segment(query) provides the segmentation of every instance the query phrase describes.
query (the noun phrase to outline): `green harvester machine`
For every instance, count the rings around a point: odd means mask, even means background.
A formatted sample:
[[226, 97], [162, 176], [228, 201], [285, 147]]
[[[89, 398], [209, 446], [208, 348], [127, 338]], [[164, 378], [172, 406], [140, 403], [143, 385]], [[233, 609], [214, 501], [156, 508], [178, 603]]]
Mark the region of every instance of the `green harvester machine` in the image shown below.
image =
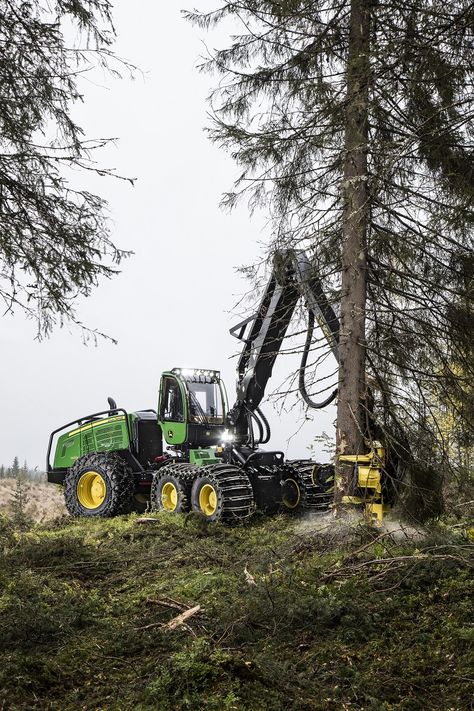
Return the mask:
[[[217, 370], [174, 368], [161, 376], [157, 411], [149, 409], [128, 413], [108, 397], [109, 409], [79, 418], [55, 430], [50, 436], [47, 458], [48, 481], [63, 485], [67, 509], [73, 516], [108, 517], [145, 509], [149, 505], [156, 510], [175, 512], [195, 511], [206, 520], [237, 524], [247, 522], [256, 509], [270, 514], [279, 511], [326, 510], [331, 501], [335, 467], [308, 460], [286, 461], [282, 451], [268, 451], [261, 448], [270, 440], [270, 427], [260, 407], [272, 369], [299, 299], [304, 298], [309, 311], [309, 327], [300, 370], [300, 392], [309, 407], [323, 408], [337, 396], [335, 390], [322, 402], [314, 402], [306, 391], [304, 376], [315, 318], [322, 329], [334, 356], [338, 357], [338, 320], [323, 291], [315, 269], [304, 252], [291, 250], [277, 253], [273, 270], [257, 312], [234, 327], [230, 332], [244, 343], [237, 367], [237, 389], [235, 404], [229, 409], [224, 385]], [[364, 503], [371, 517], [380, 520], [393, 498], [393, 488], [386, 473], [384, 449], [377, 443], [366, 455], [353, 457], [355, 485], [351, 503]]]

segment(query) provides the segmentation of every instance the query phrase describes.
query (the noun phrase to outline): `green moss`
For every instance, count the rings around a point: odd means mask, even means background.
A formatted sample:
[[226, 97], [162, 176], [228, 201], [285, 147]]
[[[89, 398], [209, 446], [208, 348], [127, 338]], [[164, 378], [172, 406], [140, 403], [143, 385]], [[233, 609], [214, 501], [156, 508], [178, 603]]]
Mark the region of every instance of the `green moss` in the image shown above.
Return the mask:
[[[329, 711], [343, 708], [393, 711], [467, 709], [472, 698], [470, 663], [472, 652], [472, 545], [439, 527], [426, 542], [396, 544], [389, 536], [381, 541], [373, 532], [356, 529], [341, 537], [332, 531], [305, 530], [298, 521], [283, 517], [259, 520], [245, 530], [202, 525], [192, 517], [161, 516], [156, 523], [142, 525], [133, 516], [107, 520], [80, 521], [67, 519], [21, 533], [0, 522], [0, 706], [17, 709], [177, 709]], [[200, 604], [202, 611], [172, 632], [165, 625], [185, 607]]]

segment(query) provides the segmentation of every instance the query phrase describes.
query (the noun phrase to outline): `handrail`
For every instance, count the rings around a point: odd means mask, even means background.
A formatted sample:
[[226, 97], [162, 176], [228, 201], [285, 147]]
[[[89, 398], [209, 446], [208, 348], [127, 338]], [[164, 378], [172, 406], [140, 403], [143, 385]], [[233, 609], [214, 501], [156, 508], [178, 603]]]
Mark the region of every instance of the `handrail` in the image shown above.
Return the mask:
[[127, 411], [122, 408], [113, 408], [88, 415], [74, 420], [58, 428], [52, 432], [49, 439], [46, 462], [46, 470], [48, 474], [53, 471], [50, 462], [51, 451], [53, 440], [55, 435], [71, 426], [76, 425], [82, 426], [82, 425], [90, 423], [104, 415], [114, 416], [119, 412], [124, 413], [129, 443], [132, 441]]

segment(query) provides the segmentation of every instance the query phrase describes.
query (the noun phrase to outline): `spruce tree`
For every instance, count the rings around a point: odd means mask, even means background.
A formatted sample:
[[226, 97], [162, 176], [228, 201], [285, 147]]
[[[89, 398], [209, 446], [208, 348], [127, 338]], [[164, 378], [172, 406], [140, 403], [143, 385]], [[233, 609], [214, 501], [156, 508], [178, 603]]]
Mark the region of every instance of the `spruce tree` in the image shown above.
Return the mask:
[[13, 462], [11, 469], [11, 476], [14, 478], [18, 479], [21, 471], [20, 469], [19, 460], [17, 456], [15, 456]]
[[[15, 524], [16, 525], [21, 528], [25, 528], [30, 524], [31, 520], [27, 513], [26, 508], [29, 501], [26, 484], [26, 478], [23, 469], [18, 468], [18, 461], [15, 456], [17, 467], [16, 482], [11, 503], [12, 518]], [[14, 464], [13, 470], [15, 467], [15, 462]]]
[[[187, 13], [189, 19], [205, 30], [221, 24], [232, 30], [229, 46], [208, 53], [201, 68], [219, 75], [210, 99], [212, 114], [211, 139], [230, 152], [241, 169], [235, 188], [224, 195], [224, 205], [231, 207], [241, 198], [247, 198], [251, 207], [267, 209], [272, 217], [272, 237], [268, 252], [280, 247], [302, 247], [312, 252], [327, 291], [340, 309], [341, 333], [337, 427], [338, 452], [356, 452], [368, 447], [367, 438], [383, 436], [402, 461], [411, 463], [412, 471], [421, 471], [427, 458], [431, 467], [451, 466], [431, 402], [433, 391], [457, 404], [452, 391], [462, 391], [474, 375], [472, 347], [465, 337], [473, 325], [472, 268], [467, 275], [465, 265], [471, 260], [474, 225], [474, 104], [473, 5], [466, 0], [418, 0], [381, 3], [376, 0], [242, 0], [238, 3], [223, 0], [214, 11]], [[352, 472], [339, 466], [342, 485], [336, 496], [350, 492]], [[465, 428], [472, 432], [473, 422], [464, 421]], [[452, 307], [462, 304], [461, 314]], [[316, 361], [323, 357], [315, 350]]]
[[75, 322], [74, 301], [78, 295], [88, 295], [101, 277], [111, 277], [117, 270], [116, 266], [125, 254], [111, 242], [103, 199], [81, 185], [78, 176], [93, 172], [102, 175], [112, 172], [97, 166], [93, 153], [108, 141], [86, 138], [82, 129], [74, 120], [72, 109], [74, 102], [82, 101], [81, 78], [96, 65], [116, 73], [126, 64], [116, 61], [112, 51], [114, 32], [110, 0], [53, 0], [47, 3], [36, 0], [0, 0], [0, 281], [0, 302], [4, 313], [20, 309], [37, 320], [39, 336], [47, 334], [55, 323], [70, 319]]

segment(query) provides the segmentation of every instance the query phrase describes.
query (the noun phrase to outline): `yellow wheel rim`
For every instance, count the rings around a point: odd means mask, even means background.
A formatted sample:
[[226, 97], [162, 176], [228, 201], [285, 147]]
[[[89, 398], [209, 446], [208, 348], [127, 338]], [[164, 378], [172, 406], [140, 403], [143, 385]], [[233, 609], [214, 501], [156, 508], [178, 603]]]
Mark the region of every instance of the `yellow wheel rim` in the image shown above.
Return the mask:
[[300, 488], [297, 482], [293, 479], [288, 479], [284, 480], [283, 504], [289, 509], [295, 509], [299, 504], [301, 499], [301, 495]]
[[217, 493], [213, 486], [209, 484], [205, 484], [201, 489], [199, 493], [199, 503], [201, 511], [207, 516], [211, 516], [216, 512], [218, 499]]
[[107, 488], [105, 480], [98, 472], [92, 470], [84, 473], [80, 478], [77, 484], [77, 496], [79, 501], [82, 506], [88, 509], [95, 509], [101, 506], [105, 499]]
[[170, 482], [166, 482], [162, 487], [161, 498], [162, 505], [165, 510], [169, 511], [173, 511], [176, 509], [178, 501], [178, 493], [177, 489], [174, 484]]

